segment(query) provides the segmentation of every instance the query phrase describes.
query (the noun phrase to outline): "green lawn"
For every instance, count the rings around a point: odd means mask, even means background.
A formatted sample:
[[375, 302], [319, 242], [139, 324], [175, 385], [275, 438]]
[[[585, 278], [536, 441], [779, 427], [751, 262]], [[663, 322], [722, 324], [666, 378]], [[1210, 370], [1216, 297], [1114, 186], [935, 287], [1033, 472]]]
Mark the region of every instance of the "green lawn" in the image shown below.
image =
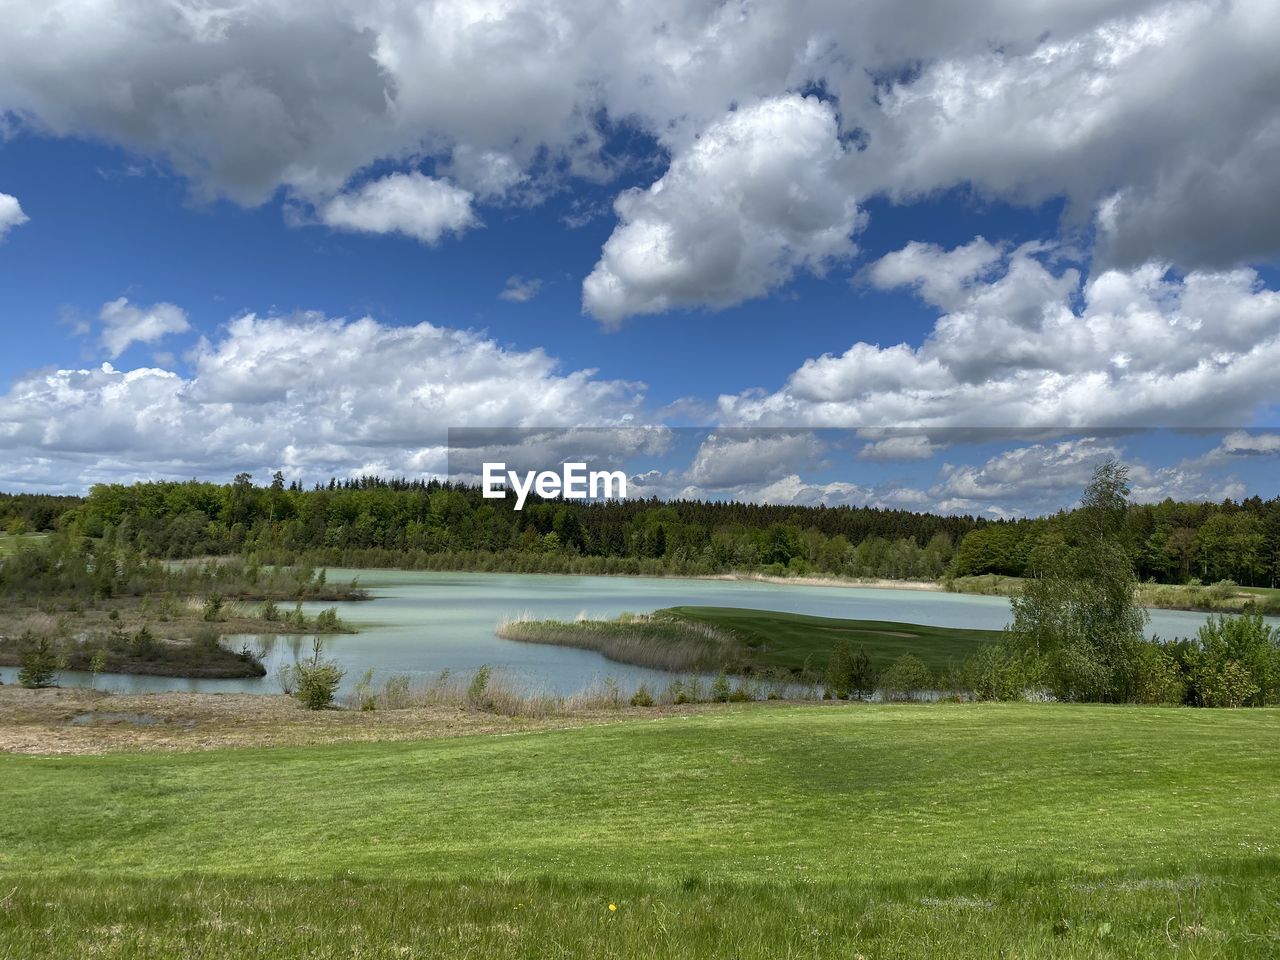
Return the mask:
[[44, 533], [34, 534], [11, 535], [0, 533], [0, 556], [11, 555], [23, 544], [35, 545], [47, 539], [49, 535]]
[[835, 643], [844, 638], [864, 648], [876, 667], [885, 668], [904, 653], [913, 653], [936, 671], [961, 662], [982, 646], [1000, 639], [1001, 631], [949, 628], [897, 622], [837, 619], [761, 610], [703, 606], [681, 606], [658, 612], [708, 624], [733, 633], [747, 647], [749, 660], [758, 666], [800, 669], [808, 662], [812, 668], [820, 670], [825, 667]]
[[857, 957], [1268, 957], [1280, 952], [1280, 712], [1037, 705], [781, 706], [758, 704], [568, 730], [403, 743], [78, 757], [0, 757], [0, 957], [13, 957]]

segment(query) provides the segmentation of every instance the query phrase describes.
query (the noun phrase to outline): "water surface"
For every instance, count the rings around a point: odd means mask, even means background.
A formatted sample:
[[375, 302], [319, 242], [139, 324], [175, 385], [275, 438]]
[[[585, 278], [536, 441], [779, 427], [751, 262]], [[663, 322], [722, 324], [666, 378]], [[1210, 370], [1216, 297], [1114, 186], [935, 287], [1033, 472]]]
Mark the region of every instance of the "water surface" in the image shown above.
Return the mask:
[[[357, 577], [376, 599], [337, 604], [342, 617], [359, 625], [360, 634], [324, 637], [327, 653], [347, 670], [346, 686], [371, 667], [377, 682], [392, 674], [406, 674], [417, 680], [431, 680], [443, 670], [467, 674], [485, 663], [532, 688], [570, 694], [612, 675], [628, 688], [642, 681], [666, 685], [667, 675], [657, 671], [615, 663], [591, 651], [507, 641], [493, 635], [501, 619], [526, 614], [540, 618], [607, 617], [683, 604], [734, 606], [834, 617], [912, 622], [942, 626], [999, 629], [1008, 624], [1011, 609], [1006, 598], [907, 590], [788, 585], [761, 582], [519, 574], [448, 573], [378, 570], [329, 570], [330, 580]], [[264, 678], [215, 680], [102, 674], [97, 681], [99, 688], [133, 692], [169, 690], [275, 693], [279, 689], [274, 676], [276, 667], [310, 651], [310, 637], [232, 638], [231, 643], [263, 644], [268, 675]], [[1206, 618], [1202, 613], [1153, 610], [1149, 632], [1164, 638], [1193, 635]], [[90, 676], [64, 671], [63, 684], [89, 684]], [[14, 683], [16, 668], [2, 668], [0, 680]], [[310, 615], [331, 604], [308, 604], [303, 606]]]

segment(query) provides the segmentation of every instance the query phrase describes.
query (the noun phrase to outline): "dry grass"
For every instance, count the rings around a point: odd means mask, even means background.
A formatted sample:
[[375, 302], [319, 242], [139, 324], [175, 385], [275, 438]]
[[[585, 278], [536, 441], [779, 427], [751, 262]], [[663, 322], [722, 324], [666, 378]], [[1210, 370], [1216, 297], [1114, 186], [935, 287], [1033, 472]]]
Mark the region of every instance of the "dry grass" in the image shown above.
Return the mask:
[[501, 621], [495, 631], [499, 637], [517, 641], [574, 647], [593, 650], [614, 661], [670, 671], [731, 669], [743, 659], [741, 642], [731, 633], [706, 624], [668, 616], [625, 614], [613, 620], [589, 619], [584, 612], [574, 621], [536, 620], [526, 616]]
[[[410, 690], [410, 701], [396, 709], [308, 711], [285, 695], [180, 693], [110, 694], [85, 688], [26, 689], [0, 684], [0, 752], [27, 754], [102, 754], [124, 751], [194, 751], [236, 747], [290, 746], [326, 743], [412, 741], [477, 734], [500, 734], [610, 723], [622, 719], [705, 712], [719, 707], [703, 704], [649, 709], [628, 707], [624, 698], [614, 704], [606, 697], [585, 693], [579, 697], [545, 698], [541, 712], [497, 683], [489, 704], [472, 706], [452, 683], [440, 691]], [[123, 716], [147, 717], [147, 724], [124, 720]], [[513, 711], [518, 704], [525, 712]]]

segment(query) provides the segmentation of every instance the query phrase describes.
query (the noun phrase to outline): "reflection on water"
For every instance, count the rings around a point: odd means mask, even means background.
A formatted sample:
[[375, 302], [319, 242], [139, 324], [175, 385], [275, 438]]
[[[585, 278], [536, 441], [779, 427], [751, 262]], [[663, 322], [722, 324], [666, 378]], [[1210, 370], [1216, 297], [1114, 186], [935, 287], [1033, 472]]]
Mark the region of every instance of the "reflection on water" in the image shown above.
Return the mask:
[[[613, 663], [594, 652], [499, 639], [493, 632], [500, 619], [526, 614], [541, 618], [571, 619], [581, 613], [600, 618], [682, 604], [736, 606], [836, 617], [913, 622], [943, 626], [1000, 629], [1010, 620], [1007, 599], [920, 591], [786, 585], [741, 581], [363, 570], [330, 570], [330, 577], [359, 578], [376, 600], [337, 604], [341, 617], [360, 626], [360, 634], [325, 636], [326, 653], [347, 669], [347, 689], [368, 668], [375, 670], [375, 684], [396, 673], [425, 683], [446, 669], [458, 675], [488, 664], [534, 689], [569, 695], [612, 675], [628, 687], [643, 681], [664, 686], [668, 676], [659, 671]], [[98, 688], [132, 692], [171, 690], [215, 692], [278, 692], [276, 669], [310, 653], [310, 636], [228, 637], [236, 650], [244, 643], [262, 656], [268, 672], [265, 678], [218, 680], [112, 675], [98, 676]], [[1205, 618], [1205, 614], [1154, 610], [1149, 632], [1165, 638], [1193, 635]], [[61, 683], [90, 685], [91, 675], [63, 672]], [[327, 602], [303, 604], [308, 616], [334, 604]], [[16, 668], [1, 668], [0, 680], [15, 683]]]

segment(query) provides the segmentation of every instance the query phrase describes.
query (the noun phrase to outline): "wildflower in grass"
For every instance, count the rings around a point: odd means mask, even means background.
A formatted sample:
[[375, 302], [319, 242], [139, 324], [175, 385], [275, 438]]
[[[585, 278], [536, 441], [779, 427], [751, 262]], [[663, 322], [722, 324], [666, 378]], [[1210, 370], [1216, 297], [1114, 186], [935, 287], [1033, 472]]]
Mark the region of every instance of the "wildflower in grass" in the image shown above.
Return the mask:
[[608, 910], [611, 912], [616, 912], [618, 908], [615, 902], [608, 905]]

